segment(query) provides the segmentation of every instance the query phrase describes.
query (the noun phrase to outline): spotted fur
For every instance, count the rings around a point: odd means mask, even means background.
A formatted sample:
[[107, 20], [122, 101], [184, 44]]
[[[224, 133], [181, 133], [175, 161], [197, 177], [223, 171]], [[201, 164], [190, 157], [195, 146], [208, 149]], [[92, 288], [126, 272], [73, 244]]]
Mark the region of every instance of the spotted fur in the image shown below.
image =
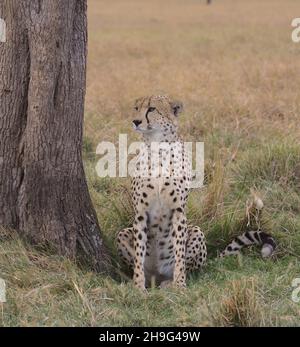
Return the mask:
[[[153, 282], [163, 287], [170, 282], [179, 287], [186, 287], [186, 272], [198, 269], [204, 265], [207, 257], [207, 253], [204, 234], [198, 226], [187, 225], [186, 211], [186, 204], [189, 192], [191, 177], [191, 167], [186, 153], [183, 146], [181, 151], [176, 151], [172, 145], [184, 143], [178, 134], [178, 117], [183, 108], [181, 103], [172, 100], [166, 96], [153, 96], [138, 99], [135, 104], [134, 109], [136, 116], [133, 122], [135, 130], [142, 135], [146, 150], [141, 152], [136, 163], [136, 170], [132, 183], [132, 196], [135, 212], [134, 222], [132, 227], [121, 230], [117, 236], [117, 246], [119, 255], [133, 270], [134, 285], [143, 290]], [[151, 175], [145, 176], [145, 171], [150, 170], [151, 164], [149, 153], [152, 142], [171, 144], [170, 152], [162, 155], [162, 161], [170, 160], [170, 174], [166, 176], [162, 175], [161, 169], [162, 164], [158, 165], [158, 176]], [[270, 245], [273, 240], [266, 234], [257, 232], [245, 234], [234, 240], [225, 250], [222, 255], [232, 254], [250, 244], [250, 238], [253, 243], [263, 243], [267, 240]], [[159, 149], [157, 155], [162, 154]]]
[[[135, 217], [133, 227], [120, 231], [117, 238], [118, 251], [122, 259], [133, 268], [133, 277], [135, 286], [142, 289], [154, 282], [163, 286], [170, 281], [175, 285], [183, 288], [186, 284], [186, 272], [200, 267], [205, 263], [207, 253], [204, 235], [200, 228], [195, 226], [188, 226], [185, 210], [191, 176], [188, 164], [188, 158], [183, 148], [179, 157], [172, 144], [184, 144], [177, 132], [178, 116], [182, 110], [182, 103], [170, 100], [167, 96], [153, 96], [137, 100], [134, 107], [136, 114], [136, 118], [133, 122], [136, 130], [142, 135], [146, 148], [150, 150], [151, 143], [156, 142], [170, 144], [170, 171], [169, 176], [163, 176], [161, 172], [155, 177], [144, 177], [142, 173], [142, 165], [150, 170], [150, 157], [143, 152], [137, 160], [135, 177], [132, 181], [132, 195], [135, 211]], [[182, 163], [178, 170], [175, 176], [175, 167], [178, 162]], [[167, 160], [163, 156], [161, 160]]]

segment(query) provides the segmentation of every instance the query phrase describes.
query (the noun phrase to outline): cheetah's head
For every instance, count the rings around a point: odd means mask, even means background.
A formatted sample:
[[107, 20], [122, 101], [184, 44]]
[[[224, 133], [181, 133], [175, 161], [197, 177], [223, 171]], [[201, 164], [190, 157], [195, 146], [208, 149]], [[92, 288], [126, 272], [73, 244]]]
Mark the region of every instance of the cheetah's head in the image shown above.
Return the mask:
[[177, 127], [178, 115], [182, 112], [183, 108], [182, 103], [177, 101], [173, 101], [167, 96], [149, 96], [151, 97], [146, 97], [136, 100], [134, 107], [135, 117], [133, 121], [133, 126], [136, 131], [140, 133], [145, 137], [162, 137], [167, 137], [168, 135], [177, 131]]

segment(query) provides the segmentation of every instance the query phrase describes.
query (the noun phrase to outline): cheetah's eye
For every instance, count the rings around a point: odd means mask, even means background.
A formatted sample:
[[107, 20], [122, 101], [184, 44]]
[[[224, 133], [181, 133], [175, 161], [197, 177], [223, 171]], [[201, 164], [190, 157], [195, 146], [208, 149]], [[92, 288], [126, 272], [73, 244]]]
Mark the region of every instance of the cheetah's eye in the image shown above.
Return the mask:
[[157, 109], [154, 107], [149, 107], [148, 110], [148, 112], [153, 112]]
[[138, 106], [135, 106], [134, 108], [137, 112], [138, 110]]

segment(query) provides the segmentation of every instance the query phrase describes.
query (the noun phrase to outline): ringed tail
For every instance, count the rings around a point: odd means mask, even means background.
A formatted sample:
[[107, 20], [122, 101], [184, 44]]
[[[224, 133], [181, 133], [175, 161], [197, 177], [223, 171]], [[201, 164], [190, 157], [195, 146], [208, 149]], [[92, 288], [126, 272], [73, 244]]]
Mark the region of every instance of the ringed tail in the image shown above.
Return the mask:
[[265, 258], [270, 257], [274, 252], [277, 246], [274, 238], [268, 234], [260, 230], [255, 231], [246, 231], [241, 235], [236, 237], [225, 249], [220, 255], [220, 257], [237, 254], [239, 253], [241, 249], [255, 244], [261, 246], [262, 246], [261, 253], [262, 257]]

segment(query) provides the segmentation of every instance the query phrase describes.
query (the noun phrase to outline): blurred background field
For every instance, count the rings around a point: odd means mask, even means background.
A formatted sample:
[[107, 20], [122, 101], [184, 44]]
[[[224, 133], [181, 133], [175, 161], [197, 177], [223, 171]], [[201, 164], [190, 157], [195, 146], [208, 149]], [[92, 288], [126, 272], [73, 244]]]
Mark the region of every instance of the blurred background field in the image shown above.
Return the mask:
[[[1, 316], [3, 325], [122, 325], [165, 326], [180, 325], [231, 326], [300, 325], [300, 305], [291, 300], [292, 280], [300, 276], [300, 88], [300, 45], [291, 41], [291, 19], [300, 16], [299, 0], [213, 0], [210, 6], [203, 0], [88, 0], [89, 38], [88, 74], [84, 136], [84, 160], [91, 194], [105, 239], [113, 255], [118, 274], [116, 280], [93, 274], [59, 257], [39, 253], [15, 238], [6, 237], [0, 244], [0, 267], [11, 290]], [[128, 279], [130, 275], [120, 264], [115, 254], [114, 238], [118, 230], [131, 224], [132, 216], [128, 179], [102, 179], [96, 176], [95, 166], [99, 158], [95, 153], [97, 144], [102, 141], [111, 141], [117, 144], [119, 133], [127, 133], [131, 140], [137, 139], [131, 128], [133, 100], [141, 96], [158, 93], [171, 95], [184, 102], [185, 112], [180, 121], [181, 132], [187, 141], [205, 141], [205, 186], [191, 194], [188, 209], [189, 221], [201, 226], [207, 236], [210, 260], [207, 267], [189, 277], [187, 291], [152, 289], [147, 297], [140, 298]], [[262, 260], [256, 247], [245, 252], [242, 257], [220, 260], [215, 257], [231, 238], [240, 233], [250, 189], [254, 189], [265, 203], [263, 218], [264, 228], [278, 239], [279, 246], [274, 259]], [[7, 252], [16, 254], [15, 262], [8, 262]]]

